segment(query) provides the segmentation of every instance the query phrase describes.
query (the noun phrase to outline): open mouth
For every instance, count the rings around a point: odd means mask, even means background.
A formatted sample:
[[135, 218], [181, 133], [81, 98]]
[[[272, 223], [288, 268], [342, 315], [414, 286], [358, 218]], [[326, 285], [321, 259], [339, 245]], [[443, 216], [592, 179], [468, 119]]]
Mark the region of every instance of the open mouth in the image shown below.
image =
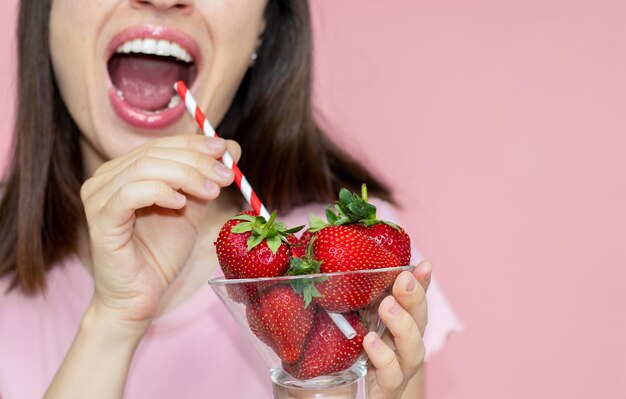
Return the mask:
[[[160, 29], [158, 37], [137, 37], [140, 32], [136, 32], [134, 35], [124, 34], [111, 44], [115, 46], [107, 62], [109, 78], [112, 85], [110, 96], [115, 111], [128, 123], [143, 128], [162, 128], [178, 120], [184, 112], [180, 99], [173, 88], [174, 83], [182, 79], [190, 88], [197, 78], [197, 64], [193, 54], [198, 52], [188, 49], [179, 43], [190, 40], [168, 40]], [[169, 34], [170, 38], [176, 34]]]

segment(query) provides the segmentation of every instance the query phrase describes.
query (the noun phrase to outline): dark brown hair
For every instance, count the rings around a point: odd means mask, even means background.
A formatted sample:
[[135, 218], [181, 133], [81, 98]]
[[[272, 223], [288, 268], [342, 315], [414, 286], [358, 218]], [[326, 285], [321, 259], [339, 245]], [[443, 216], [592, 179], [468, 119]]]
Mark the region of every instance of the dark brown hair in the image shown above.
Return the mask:
[[[390, 191], [360, 164], [333, 144], [321, 131], [314, 119], [311, 101], [312, 63], [312, 47], [311, 26], [308, 2], [300, 0], [269, 0], [265, 13], [266, 27], [256, 65], [247, 72], [229, 110], [219, 127], [221, 136], [239, 141], [244, 154], [239, 165], [268, 207], [285, 211], [308, 202], [332, 202], [341, 186], [355, 190], [363, 183], [367, 183], [370, 194], [391, 201]], [[84, 217], [79, 194], [81, 184], [84, 179], [79, 143], [80, 132], [67, 111], [55, 82], [50, 60], [49, 37], [49, 20], [51, 0], [21, 0], [18, 27], [18, 104], [14, 135], [14, 153], [0, 207], [0, 276], [14, 271], [13, 285], [32, 295], [44, 289], [46, 272], [58, 261], [77, 250], [78, 231]]]

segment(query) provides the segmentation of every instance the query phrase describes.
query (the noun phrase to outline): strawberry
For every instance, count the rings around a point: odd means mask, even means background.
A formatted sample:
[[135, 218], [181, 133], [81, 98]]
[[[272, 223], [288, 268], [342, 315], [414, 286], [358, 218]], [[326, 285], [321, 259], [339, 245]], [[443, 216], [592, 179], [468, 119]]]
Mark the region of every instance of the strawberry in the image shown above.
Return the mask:
[[341, 371], [352, 366], [362, 353], [362, 346], [363, 340], [368, 331], [366, 327], [355, 312], [342, 314], [358, 334], [352, 339], [347, 339], [324, 311], [316, 311], [314, 325], [309, 337], [301, 360], [296, 363], [289, 364], [283, 361], [283, 369], [295, 377], [304, 380]]
[[307, 230], [302, 235], [297, 241], [294, 241], [294, 245], [292, 245], [292, 251], [293, 257], [297, 258], [301, 258], [305, 255], [307, 247], [310, 241], [313, 236], [313, 233]]
[[[395, 267], [402, 265], [397, 256], [378, 245], [369, 237], [348, 226], [327, 226], [316, 233], [312, 248], [315, 260], [322, 263], [319, 267], [320, 272], [325, 273], [342, 272]], [[343, 312], [360, 308], [366, 306], [390, 286], [399, 272], [395, 273], [370, 273], [352, 274], [330, 277], [325, 281], [317, 284], [316, 288], [321, 296], [314, 298], [316, 302], [327, 310], [334, 312]]]
[[[235, 279], [269, 277], [281, 276], [288, 270], [291, 253], [286, 237], [303, 227], [288, 230], [283, 223], [275, 220], [276, 212], [271, 215], [269, 222], [260, 216], [255, 216], [250, 210], [239, 214], [225, 223], [221, 229], [215, 242], [217, 258], [225, 277], [229, 279]], [[236, 302], [246, 302], [255, 296], [257, 291], [252, 283], [247, 285], [228, 285], [228, 292]]]
[[382, 222], [366, 226], [359, 224], [350, 225], [351, 227], [372, 238], [377, 244], [395, 254], [400, 259], [401, 265], [405, 266], [410, 264], [411, 257], [410, 238], [406, 231], [399, 226], [395, 225], [393, 226], [385, 222]]
[[300, 359], [306, 339], [312, 327], [315, 314], [315, 306], [305, 307], [304, 300], [288, 285], [277, 285], [262, 292], [259, 297], [248, 304], [246, 311], [248, 323], [253, 333], [262, 341], [273, 349], [284, 363], [293, 363]]
[[336, 213], [328, 207], [326, 214], [329, 223], [335, 225], [345, 225], [353, 227], [368, 236], [373, 238], [377, 244], [390, 251], [398, 257], [402, 265], [409, 265], [411, 256], [410, 242], [410, 238], [406, 232], [400, 227], [390, 222], [377, 219], [376, 214], [376, 206], [368, 202], [367, 189], [365, 185], [362, 185], [361, 196], [344, 189], [340, 190], [339, 197], [335, 207]]

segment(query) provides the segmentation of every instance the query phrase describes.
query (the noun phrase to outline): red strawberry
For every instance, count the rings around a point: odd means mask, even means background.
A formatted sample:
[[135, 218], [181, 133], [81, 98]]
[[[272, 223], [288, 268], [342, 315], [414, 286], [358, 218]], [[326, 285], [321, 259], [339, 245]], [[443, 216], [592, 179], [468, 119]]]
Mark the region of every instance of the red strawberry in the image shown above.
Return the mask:
[[309, 337], [301, 360], [294, 364], [283, 363], [283, 368], [293, 376], [300, 379], [308, 379], [341, 371], [352, 366], [362, 353], [362, 345], [364, 337], [368, 332], [366, 327], [355, 313], [342, 314], [358, 334], [352, 339], [347, 339], [324, 311], [318, 311], [315, 315], [314, 327]]
[[[325, 213], [330, 224], [351, 226], [366, 235], [373, 238], [377, 244], [392, 252], [399, 258], [402, 265], [409, 265], [411, 256], [410, 242], [410, 238], [406, 232], [400, 227], [390, 222], [377, 219], [376, 214], [376, 206], [368, 202], [367, 189], [363, 184], [362, 189], [361, 196], [344, 189], [340, 191], [338, 200], [335, 207], [336, 213], [329, 207]], [[317, 219], [316, 223], [321, 222]]]
[[300, 237], [300, 242], [304, 245], [305, 249], [309, 244], [310, 240], [314, 237], [315, 234], [309, 230], [307, 230], [303, 232], [303, 233]]
[[293, 363], [300, 359], [306, 339], [312, 327], [315, 313], [315, 306], [305, 307], [304, 300], [289, 285], [278, 285], [264, 291], [259, 297], [248, 304], [246, 311], [248, 323], [253, 333], [262, 341], [272, 348], [284, 363]]
[[[317, 232], [313, 245], [314, 258], [321, 263], [320, 272], [325, 273], [342, 272], [385, 268], [401, 266], [401, 262], [394, 254], [378, 245], [370, 238], [348, 226], [328, 226]], [[333, 312], [343, 312], [364, 307], [377, 297], [391, 285], [399, 272], [392, 273], [369, 273], [338, 276], [332, 276], [315, 286], [322, 296], [315, 298], [316, 302], [326, 309]]]
[[291, 250], [292, 254], [292, 257], [298, 258], [302, 256], [304, 254], [305, 250], [300, 242], [300, 241], [295, 235], [287, 236], [287, 240], [290, 245]]
[[403, 228], [395, 225], [393, 226], [384, 222], [380, 222], [372, 225], [366, 226], [359, 224], [350, 224], [350, 226], [370, 237], [379, 245], [393, 253], [398, 257], [402, 265], [409, 265], [411, 258], [410, 238]]
[[271, 287], [277, 283], [270, 281], [266, 282], [261, 282], [239, 283], [229, 285], [225, 286], [229, 296], [236, 302], [245, 304], [258, 297], [259, 293], [266, 289]]
[[302, 235], [295, 243], [296, 245], [292, 246], [293, 257], [301, 258], [305, 255], [307, 247], [310, 241], [313, 236], [313, 233], [307, 230]]
[[[281, 276], [288, 270], [291, 253], [290, 247], [284, 241], [284, 237], [292, 234], [296, 229], [287, 230], [285, 224], [275, 220], [276, 215], [274, 211], [269, 221], [248, 211], [238, 215], [226, 222], [221, 229], [215, 242], [217, 258], [225, 277], [229, 279], [256, 278]], [[234, 300], [240, 302], [246, 302], [254, 297], [257, 293], [254, 284], [228, 286], [229, 293]]]

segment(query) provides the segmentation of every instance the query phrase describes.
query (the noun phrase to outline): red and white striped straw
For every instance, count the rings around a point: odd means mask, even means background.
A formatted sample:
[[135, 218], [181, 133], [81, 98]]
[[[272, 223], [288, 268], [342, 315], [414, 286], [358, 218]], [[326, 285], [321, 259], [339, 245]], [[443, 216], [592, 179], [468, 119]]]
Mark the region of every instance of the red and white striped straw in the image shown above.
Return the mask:
[[[253, 190], [250, 184], [240, 170], [230, 154], [227, 151], [222, 158], [224, 165], [233, 170], [235, 177], [235, 181], [240, 190], [257, 215], [262, 216], [269, 221], [270, 215]], [[174, 86], [175, 89], [184, 102], [188, 111], [194, 118], [206, 136], [213, 137], [217, 137], [217, 134], [191, 94], [183, 81], [177, 81]], [[356, 336], [356, 332], [343, 315], [337, 313], [327, 312], [330, 317], [341, 331], [349, 340]]]
[[[227, 151], [222, 158], [223, 164], [232, 170], [235, 176], [235, 181], [241, 192], [256, 214], [262, 216], [269, 221], [270, 214], [261, 202], [248, 181], [242, 173], [230, 154]], [[175, 83], [174, 87], [184, 102], [188, 111], [194, 118], [206, 136], [213, 137], [218, 137], [214, 129], [199, 107], [183, 81], [179, 81]]]

